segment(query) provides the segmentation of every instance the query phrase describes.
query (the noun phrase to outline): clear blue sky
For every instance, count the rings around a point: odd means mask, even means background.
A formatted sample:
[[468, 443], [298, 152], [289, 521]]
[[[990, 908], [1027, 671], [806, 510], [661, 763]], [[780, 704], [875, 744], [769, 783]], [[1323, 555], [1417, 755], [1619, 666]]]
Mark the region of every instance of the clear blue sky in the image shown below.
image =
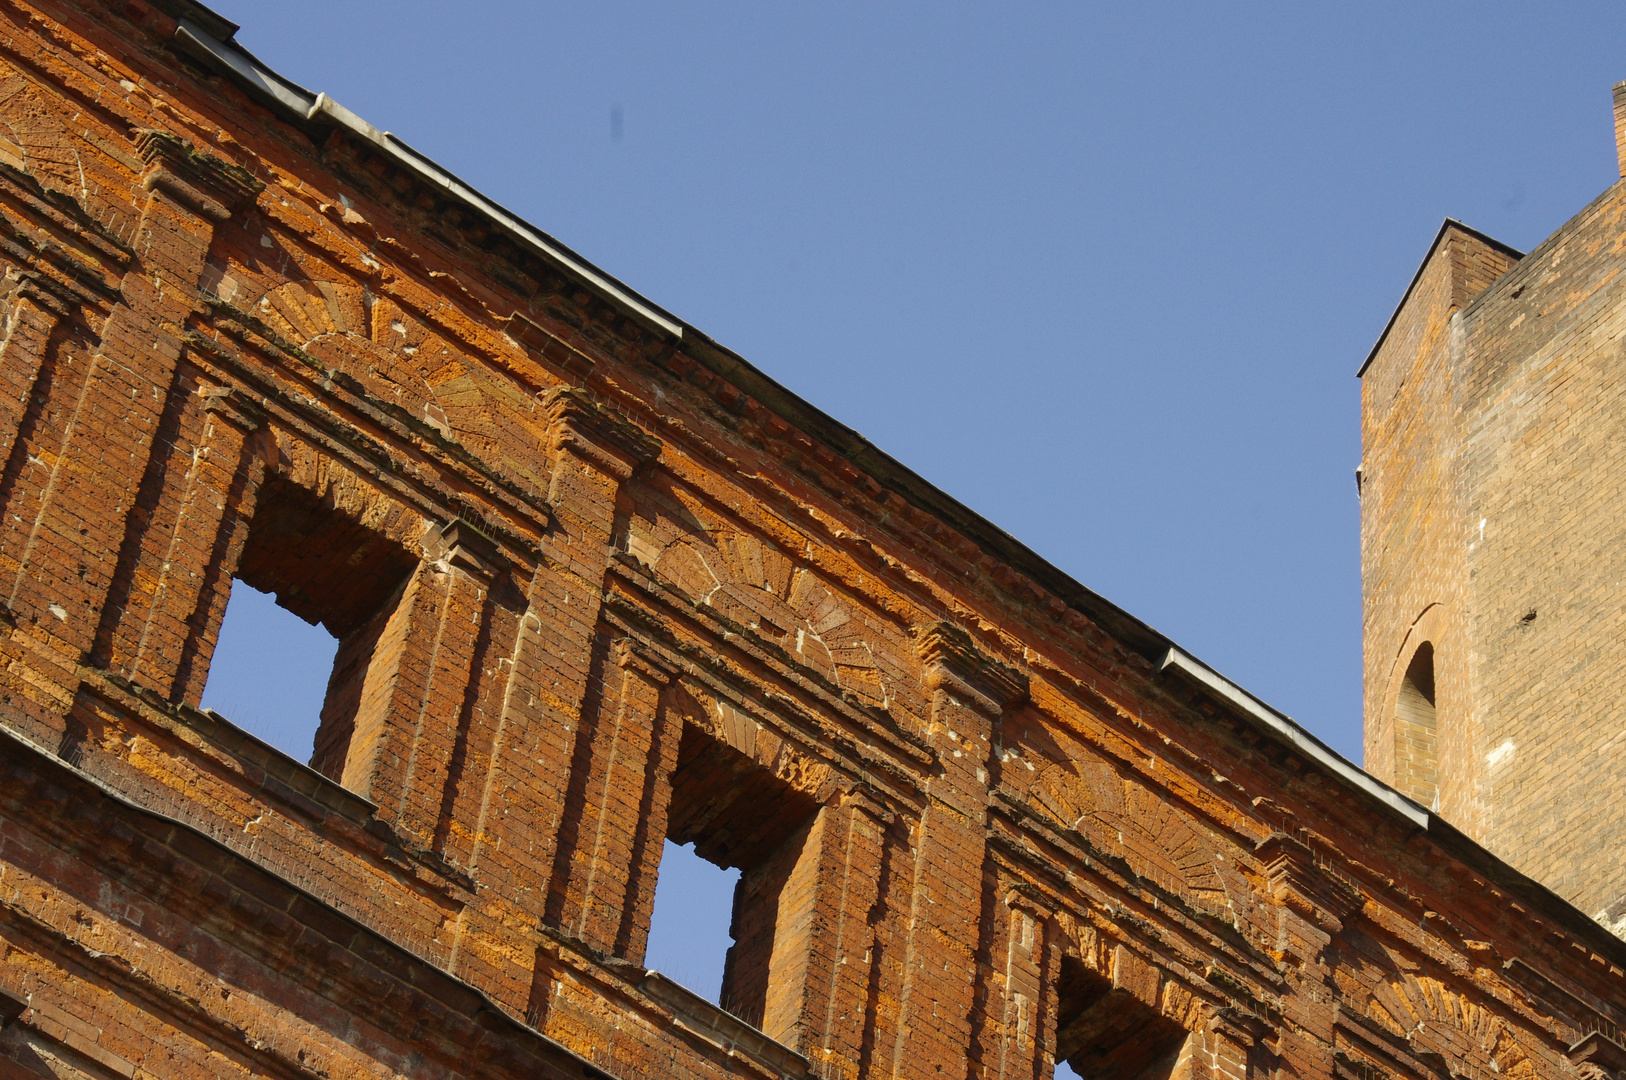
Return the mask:
[[1609, 87], [1626, 76], [1626, 5], [1556, 3], [799, 5], [220, 0], [213, 6], [245, 27], [237, 39], [275, 69], [391, 131], [779, 380], [1359, 761], [1358, 383], [1354, 375], [1446, 215], [1526, 250], [1617, 178]]

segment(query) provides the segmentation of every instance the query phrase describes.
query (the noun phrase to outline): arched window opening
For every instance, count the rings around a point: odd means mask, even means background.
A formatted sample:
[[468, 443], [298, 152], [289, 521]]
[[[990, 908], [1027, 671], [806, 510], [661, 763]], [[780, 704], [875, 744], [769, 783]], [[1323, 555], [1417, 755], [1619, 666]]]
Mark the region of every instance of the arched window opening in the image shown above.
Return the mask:
[[1435, 657], [1433, 643], [1425, 642], [1418, 647], [1409, 664], [1398, 694], [1395, 711], [1395, 788], [1421, 805], [1432, 807], [1436, 805], [1438, 789], [1438, 774]]

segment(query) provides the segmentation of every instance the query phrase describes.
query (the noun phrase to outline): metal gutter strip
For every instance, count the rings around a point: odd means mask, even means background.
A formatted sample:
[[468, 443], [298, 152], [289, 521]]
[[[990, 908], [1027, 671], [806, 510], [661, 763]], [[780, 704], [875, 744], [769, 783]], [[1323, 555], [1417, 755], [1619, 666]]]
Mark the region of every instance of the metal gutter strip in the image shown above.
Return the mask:
[[[323, 93], [310, 96], [264, 68], [232, 44], [220, 42], [193, 21], [182, 18], [176, 33], [187, 47], [207, 54], [260, 94], [307, 122], [322, 115], [381, 149], [430, 182], [485, 215], [536, 250], [677, 339], [682, 339], [685, 327], [562, 250], [534, 228], [480, 194], [392, 134], [382, 132]], [[1173, 668], [1197, 682], [1359, 790], [1385, 804], [1425, 830], [1429, 826], [1429, 813], [1365, 773], [1294, 723], [1176, 647], [1170, 648], [1159, 668]]]
[[[655, 310], [585, 265], [571, 258], [521, 220], [498, 205], [489, 201], [452, 175], [441, 170], [427, 158], [390, 133], [384, 132], [379, 143], [427, 179], [438, 184], [463, 201], [475, 207], [538, 249], [548, 257], [567, 266], [571, 271], [675, 338], [681, 339], [684, 333], [683, 326]], [[323, 95], [322, 101], [332, 101]]]
[[1241, 688], [1176, 647], [1171, 647], [1159, 666], [1160, 671], [1172, 669], [1200, 685], [1339, 777], [1347, 784], [1385, 804], [1420, 828], [1428, 830], [1431, 814], [1387, 785], [1377, 780], [1331, 749], [1293, 721], [1272, 709]]
[[683, 326], [568, 254], [522, 220], [487, 199], [388, 132], [382, 132], [322, 92], [313, 99], [295, 89], [229, 44], [220, 42], [190, 20], [181, 19], [176, 32], [186, 46], [209, 55], [266, 98], [308, 122], [322, 115], [390, 154], [408, 168], [486, 216], [547, 257], [678, 340], [684, 336]]
[[260, 68], [242, 54], [223, 45], [194, 22], [182, 18], [175, 34], [194, 51], [201, 51], [208, 54], [227, 67], [252, 88], [284, 107], [307, 118], [314, 104], [312, 100], [288, 88], [280, 78]]

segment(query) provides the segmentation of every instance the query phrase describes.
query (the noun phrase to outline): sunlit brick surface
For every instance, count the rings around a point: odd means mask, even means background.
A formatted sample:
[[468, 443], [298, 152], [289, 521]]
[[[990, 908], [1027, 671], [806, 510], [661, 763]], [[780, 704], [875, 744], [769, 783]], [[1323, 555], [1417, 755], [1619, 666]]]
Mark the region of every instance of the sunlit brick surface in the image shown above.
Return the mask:
[[[271, 106], [210, 58], [231, 29], [184, 3], [0, 2], [0, 587], [0, 1076], [1042, 1078], [1060, 1053], [1083, 1075], [1106, 1077], [1566, 1077], [1616, 1065], [1626, 946], [1450, 829], [1383, 800], [1216, 684], [1161, 669], [1171, 646], [709, 341], [476, 212], [331, 108]], [[341, 639], [311, 764], [295, 762], [197, 705], [233, 578], [260, 589]], [[669, 838], [741, 873], [720, 1009], [642, 967], [663, 843]]]
[[[1626, 682], [1626, 555], [1613, 522], [1626, 502], [1622, 341], [1626, 333], [1625, 185], [1617, 184], [1522, 260], [1467, 230], [1448, 224], [1363, 377], [1364, 452], [1362, 501], [1366, 671], [1366, 755], [1369, 769], [1426, 805], [1436, 794], [1442, 815], [1496, 853], [1608, 924], [1626, 926], [1626, 870], [1618, 855], [1626, 841], [1626, 749], [1618, 702]], [[1423, 645], [1433, 646], [1437, 770], [1404, 675]]]

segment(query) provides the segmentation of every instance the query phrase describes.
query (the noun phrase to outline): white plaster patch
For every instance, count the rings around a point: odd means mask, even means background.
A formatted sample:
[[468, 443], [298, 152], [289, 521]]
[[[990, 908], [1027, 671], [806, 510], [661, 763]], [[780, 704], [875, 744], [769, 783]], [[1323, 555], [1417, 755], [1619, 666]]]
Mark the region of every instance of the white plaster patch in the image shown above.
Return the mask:
[[48, 610], [57, 618], [62, 621], [65, 621], [67, 617], [67, 612], [65, 608], [59, 604], [54, 603], [49, 606]]
[[1486, 764], [1494, 768], [1511, 759], [1516, 754], [1516, 746], [1512, 739], [1508, 739], [1486, 756]]

